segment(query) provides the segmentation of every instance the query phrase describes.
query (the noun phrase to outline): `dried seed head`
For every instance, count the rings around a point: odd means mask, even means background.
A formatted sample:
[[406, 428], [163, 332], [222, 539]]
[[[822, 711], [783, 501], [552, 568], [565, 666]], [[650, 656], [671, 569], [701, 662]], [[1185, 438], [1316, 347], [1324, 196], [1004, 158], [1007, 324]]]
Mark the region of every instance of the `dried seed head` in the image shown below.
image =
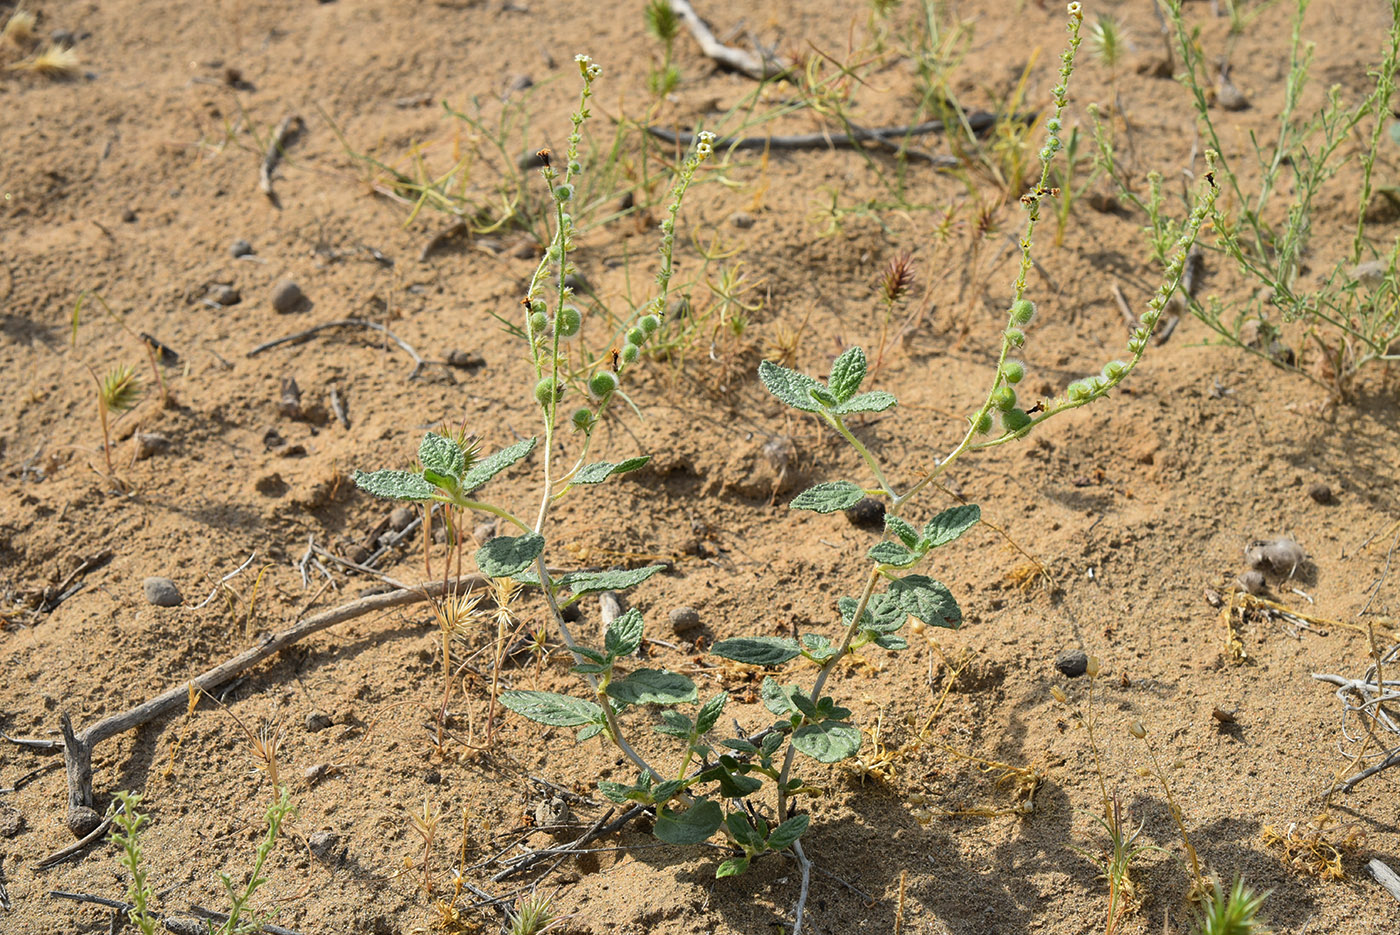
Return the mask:
[[1140, 720], [1136, 719], [1129, 724], [1127, 729], [1131, 735], [1138, 739], [1144, 739], [1147, 732], [1144, 726]]
[[893, 304], [903, 298], [912, 287], [914, 280], [914, 268], [911, 254], [906, 250], [892, 258], [887, 265], [880, 281], [881, 293], [886, 302]]
[[1094, 655], [1089, 655], [1087, 661], [1086, 672], [1090, 678], [1096, 678], [1100, 670], [1100, 663], [1098, 657]]
[[1291, 577], [1306, 559], [1306, 553], [1294, 540], [1284, 535], [1271, 540], [1259, 540], [1251, 543], [1245, 550], [1245, 558], [1253, 568], [1271, 571], [1276, 574]]
[[1068, 698], [1064, 691], [1058, 686], [1052, 686], [1051, 691], [1052, 697], [1058, 702], [1062, 704], [1068, 704]]

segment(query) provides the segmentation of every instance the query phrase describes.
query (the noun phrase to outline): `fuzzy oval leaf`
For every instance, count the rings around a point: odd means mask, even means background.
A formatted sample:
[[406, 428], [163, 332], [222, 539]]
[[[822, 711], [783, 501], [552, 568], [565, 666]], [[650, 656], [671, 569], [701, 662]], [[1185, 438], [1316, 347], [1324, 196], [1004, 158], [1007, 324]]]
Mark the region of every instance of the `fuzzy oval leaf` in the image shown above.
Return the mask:
[[720, 864], [716, 870], [715, 875], [717, 879], [741, 875], [749, 868], [750, 858], [746, 856], [728, 858]]
[[556, 693], [528, 690], [507, 690], [498, 697], [505, 707], [524, 717], [542, 724], [569, 727], [603, 722], [603, 712], [600, 706], [591, 702]]
[[461, 489], [463, 493], [469, 493], [483, 485], [494, 477], [530, 454], [538, 441], [535, 437], [530, 437], [499, 451], [483, 459], [467, 470], [461, 480]]
[[943, 583], [924, 575], [910, 575], [892, 583], [888, 593], [895, 599], [902, 610], [929, 625], [958, 629], [962, 621], [962, 612], [951, 592]]
[[853, 755], [859, 750], [862, 740], [861, 731], [847, 723], [834, 721], [823, 721], [819, 723], [804, 725], [793, 732], [791, 743], [800, 752], [822, 763], [834, 763]]
[[518, 537], [498, 537], [490, 540], [475, 553], [475, 560], [482, 574], [492, 578], [509, 577], [528, 568], [542, 552], [545, 544], [544, 537], [534, 532]]
[[892, 534], [909, 549], [915, 549], [918, 545], [921, 537], [919, 532], [910, 524], [903, 519], [887, 512], [883, 518], [886, 531]]
[[681, 674], [655, 669], [639, 669], [619, 681], [610, 682], [607, 689], [608, 696], [625, 704], [643, 705], [648, 704], [671, 705], [695, 702], [698, 697], [697, 687], [692, 680]]
[[651, 456], [638, 456], [618, 463], [602, 462], [597, 462], [586, 465], [577, 472], [572, 480], [572, 484], [600, 484], [611, 476], [637, 470], [649, 462]]
[[883, 391], [872, 391], [855, 396], [831, 409], [832, 413], [842, 415], [863, 412], [878, 412], [886, 410], [896, 405], [898, 400], [891, 394]]
[[878, 543], [870, 548], [867, 553], [869, 558], [878, 564], [902, 568], [910, 566], [918, 562], [923, 555], [911, 551], [898, 542], [887, 540]]
[[865, 377], [867, 370], [867, 359], [862, 347], [857, 346], [849, 349], [840, 355], [833, 363], [829, 379], [830, 389], [838, 402], [845, 403], [856, 393]]
[[354, 471], [353, 480], [357, 486], [378, 497], [399, 500], [420, 501], [432, 499], [437, 492], [437, 488], [418, 473], [399, 470], [381, 470], [370, 473]]
[[787, 717], [800, 711], [792, 699], [793, 695], [799, 691], [795, 685], [784, 686], [771, 677], [765, 677], [760, 689], [760, 697], [765, 707], [772, 713], [781, 717]]
[[722, 640], [712, 645], [710, 650], [711, 654], [742, 663], [761, 666], [777, 666], [798, 656], [800, 652], [796, 642], [790, 638], [776, 637], [742, 637]]
[[466, 465], [466, 457], [461, 447], [451, 439], [429, 431], [423, 438], [418, 453], [418, 458], [425, 471], [431, 471], [451, 478], [454, 483], [460, 481]]
[[695, 730], [697, 734], [702, 735], [714, 728], [728, 700], [729, 696], [727, 692], [721, 692], [704, 704], [696, 715]]
[[800, 493], [790, 503], [790, 509], [801, 509], [827, 514], [846, 509], [854, 505], [865, 496], [865, 491], [858, 485], [850, 481], [841, 480], [818, 484]]
[[804, 654], [816, 662], [820, 664], [825, 662], [837, 653], [837, 647], [833, 645], [828, 637], [818, 634], [803, 634], [801, 638]]
[[723, 811], [719, 803], [706, 799], [697, 799], [685, 812], [677, 812], [665, 807], [659, 808], [653, 832], [656, 837], [667, 843], [678, 845], [694, 845], [704, 843], [720, 828], [724, 821]]
[[789, 847], [799, 839], [807, 830], [810, 822], [810, 815], [798, 815], [785, 821], [772, 831], [767, 840], [767, 845], [770, 850], [780, 851]]
[[605, 636], [605, 648], [609, 656], [616, 657], [629, 656], [639, 648], [644, 630], [644, 623], [642, 615], [636, 608], [631, 608], [608, 624]]
[[980, 507], [976, 504], [965, 504], [940, 512], [926, 524], [923, 535], [930, 548], [941, 546], [955, 540], [980, 521]]
[[819, 382], [806, 375], [765, 360], [759, 365], [759, 377], [770, 393], [792, 408], [814, 413], [820, 411], [820, 407], [812, 398], [809, 391], [813, 388], [822, 388]]
[[560, 579], [560, 583], [568, 586], [571, 592], [575, 597], [602, 591], [618, 591], [625, 590], [643, 582], [668, 566], [658, 564], [635, 569], [617, 569], [601, 572], [578, 572], [567, 574]]

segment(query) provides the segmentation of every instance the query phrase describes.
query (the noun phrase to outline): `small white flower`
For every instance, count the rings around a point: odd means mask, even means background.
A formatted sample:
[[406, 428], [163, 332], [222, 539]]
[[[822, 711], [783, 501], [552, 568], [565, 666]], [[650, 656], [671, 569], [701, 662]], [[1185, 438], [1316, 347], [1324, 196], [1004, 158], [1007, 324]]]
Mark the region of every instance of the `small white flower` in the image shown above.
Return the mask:
[[1068, 3], [1068, 15], [1077, 17], [1081, 14], [1082, 8], [1081, 3], [1077, 1]]

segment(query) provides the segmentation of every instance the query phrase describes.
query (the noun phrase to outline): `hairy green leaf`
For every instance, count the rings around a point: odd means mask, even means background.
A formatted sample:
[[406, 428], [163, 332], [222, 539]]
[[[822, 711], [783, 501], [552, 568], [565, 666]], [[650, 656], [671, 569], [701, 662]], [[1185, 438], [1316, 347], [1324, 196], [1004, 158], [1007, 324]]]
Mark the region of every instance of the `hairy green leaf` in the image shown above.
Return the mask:
[[702, 735], [713, 729], [725, 706], [729, 697], [727, 692], [720, 692], [703, 705], [697, 715], [695, 725], [696, 733]]
[[833, 763], [852, 756], [859, 750], [862, 740], [861, 732], [850, 724], [836, 721], [824, 721], [814, 724], [808, 724], [798, 728], [792, 735], [792, 745], [800, 752], [820, 762]]
[[889, 393], [882, 391], [872, 391], [855, 396], [832, 408], [831, 413], [838, 415], [844, 415], [862, 412], [878, 412], [886, 410], [897, 404], [897, 399]]
[[605, 649], [608, 655], [615, 658], [629, 656], [639, 648], [644, 630], [644, 623], [642, 615], [636, 608], [631, 608], [608, 624], [605, 636]]
[[880, 634], [875, 638], [874, 643], [882, 648], [892, 651], [901, 651], [908, 648], [908, 644], [906, 639], [900, 636], [892, 634]]
[[899, 543], [891, 540], [885, 540], [876, 544], [869, 549], [867, 554], [870, 559], [878, 564], [901, 568], [908, 567], [918, 562], [922, 557], [920, 553], [909, 550]]
[[671, 709], [663, 709], [659, 714], [662, 723], [653, 727], [654, 732], [676, 737], [687, 741], [691, 736], [694, 726], [689, 717], [682, 713]]
[[892, 534], [909, 549], [914, 549], [918, 547], [921, 538], [919, 533], [913, 526], [903, 519], [887, 512], [884, 516], [884, 523], [886, 531]]
[[846, 509], [858, 502], [866, 495], [864, 489], [850, 481], [840, 480], [819, 484], [800, 493], [790, 502], [790, 509], [800, 509], [829, 514]]
[[576, 572], [567, 574], [558, 579], [561, 585], [567, 585], [574, 596], [604, 591], [618, 591], [625, 590], [643, 582], [668, 566], [658, 564], [635, 569], [617, 569], [600, 572]]
[[752, 755], [759, 753], [759, 748], [746, 740], [741, 738], [728, 738], [721, 741], [722, 745], [737, 752]]
[[694, 845], [703, 843], [717, 831], [724, 822], [724, 812], [718, 802], [702, 798], [696, 800], [685, 812], [678, 812], [666, 807], [659, 808], [653, 832], [657, 838], [667, 843], [678, 845]]
[[426, 472], [431, 471], [451, 478], [454, 483], [460, 481], [466, 464], [465, 454], [460, 446], [452, 439], [430, 432], [423, 437], [418, 453], [418, 458]]
[[760, 697], [765, 707], [772, 713], [781, 717], [786, 717], [799, 712], [799, 708], [793, 700], [792, 696], [799, 691], [796, 685], [782, 685], [770, 677], [765, 677], [760, 689]]
[[641, 669], [631, 673], [622, 680], [611, 682], [607, 689], [608, 696], [625, 704], [643, 705], [648, 704], [670, 705], [694, 702], [698, 696], [697, 689], [693, 681], [681, 674], [653, 669]]
[[746, 872], [750, 864], [750, 858], [746, 856], [727, 858], [717, 868], [715, 874], [717, 879], [741, 875]]
[[741, 663], [762, 666], [775, 666], [799, 656], [800, 651], [795, 641], [789, 638], [777, 637], [742, 637], [722, 640], [712, 645], [709, 653]]
[[600, 780], [598, 784], [599, 792], [611, 801], [621, 804], [629, 801], [629, 794], [633, 791], [634, 787], [610, 781]]
[[789, 847], [799, 839], [807, 830], [810, 822], [810, 815], [799, 815], [782, 822], [768, 837], [766, 843], [769, 850], [780, 851]]
[[638, 456], [618, 463], [602, 462], [597, 462], [586, 465], [577, 472], [572, 480], [573, 484], [599, 484], [614, 475], [635, 471], [645, 465], [650, 460], [650, 456]]
[[502, 693], [499, 699], [506, 708], [531, 720], [551, 726], [576, 726], [603, 722], [603, 712], [600, 706], [591, 702], [556, 693], [527, 690], [509, 690]]
[[468, 469], [462, 478], [460, 487], [463, 493], [469, 493], [483, 485], [494, 477], [531, 453], [538, 441], [534, 436], [499, 451], [483, 459]]
[[980, 520], [980, 507], [975, 504], [965, 504], [940, 512], [925, 526], [923, 535], [930, 548], [941, 546], [957, 539]]
[[711, 780], [717, 781], [720, 794], [726, 798], [743, 798], [760, 790], [763, 784], [761, 780], [753, 777], [733, 772], [723, 766], [716, 766], [702, 775]]
[[381, 470], [370, 473], [354, 471], [353, 480], [357, 486], [376, 496], [389, 499], [416, 501], [423, 501], [433, 498], [437, 493], [437, 488], [418, 473], [399, 470]]
[[770, 393], [789, 406], [798, 410], [815, 413], [820, 411], [820, 406], [810, 397], [810, 390], [815, 387], [821, 389], [821, 384], [816, 380], [806, 375], [790, 369], [782, 367], [765, 360], [759, 365], [759, 377]]
[[601, 733], [603, 729], [603, 725], [599, 723], [594, 723], [586, 726], [576, 734], [576, 738], [577, 742], [581, 743]]
[[855, 346], [842, 353], [833, 363], [829, 380], [829, 386], [838, 403], [845, 403], [856, 393], [865, 377], [867, 370], [867, 359], [862, 347]]
[[828, 637], [818, 634], [802, 634], [801, 641], [805, 654], [819, 664], [823, 663], [829, 659], [837, 653], [837, 647], [833, 646], [831, 641]]
[[892, 583], [888, 592], [905, 612], [929, 625], [952, 628], [958, 628], [962, 621], [962, 612], [951, 592], [944, 584], [924, 575], [909, 575]]
[[542, 552], [545, 544], [544, 537], [534, 532], [517, 537], [499, 537], [491, 539], [475, 553], [475, 560], [482, 574], [492, 578], [509, 577], [528, 568]]

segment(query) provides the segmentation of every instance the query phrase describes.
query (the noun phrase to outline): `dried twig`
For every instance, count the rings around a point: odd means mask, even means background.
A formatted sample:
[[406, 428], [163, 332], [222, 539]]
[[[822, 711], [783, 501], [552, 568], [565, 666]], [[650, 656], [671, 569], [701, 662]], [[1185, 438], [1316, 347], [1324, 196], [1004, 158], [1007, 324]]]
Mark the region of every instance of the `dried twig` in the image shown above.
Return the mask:
[[[901, 138], [945, 132], [945, 123], [941, 120], [931, 120], [919, 124], [880, 128], [865, 128], [852, 125], [850, 133], [834, 133], [822, 132], [784, 136], [723, 137], [714, 140], [712, 144], [716, 150], [745, 150], [749, 149], [790, 150], [836, 147], [855, 147], [867, 142], [874, 142], [881, 145], [896, 143]], [[688, 148], [695, 143], [695, 135], [687, 132], [677, 132], [650, 125], [647, 130], [650, 134], [670, 144]], [[996, 124], [998, 116], [989, 112], [977, 111], [967, 114], [966, 126], [975, 132], [983, 132]], [[947, 159], [950, 167], [961, 163], [955, 158], [939, 156], [934, 161], [941, 166]]]
[[[113, 814], [102, 821], [86, 835], [77, 841], [61, 849], [50, 854], [35, 864], [35, 869], [40, 870], [63, 862], [79, 854], [89, 846], [103, 838], [110, 827], [115, 816], [121, 813], [125, 806], [119, 803]], [[90, 780], [90, 767], [88, 773]]]
[[1400, 902], [1400, 874], [1396, 874], [1389, 866], [1376, 857], [1367, 863], [1367, 868], [1373, 877], [1391, 896]]
[[479, 575], [470, 575], [446, 582], [438, 581], [359, 599], [310, 617], [191, 679], [182, 681], [163, 693], [137, 706], [104, 718], [80, 733], [74, 733], [67, 712], [62, 716], [70, 814], [76, 809], [92, 807], [91, 757], [96, 744], [184, 706], [188, 701], [190, 685], [209, 693], [242, 672], [304, 638], [342, 622], [379, 611], [432, 599], [451, 591], [487, 586], [490, 581]]
[[387, 328], [379, 323], [363, 319], [340, 319], [315, 326], [306, 330], [261, 344], [249, 351], [246, 356], [251, 357], [281, 345], [305, 341], [323, 331], [343, 327], [358, 327], [379, 331], [400, 347], [415, 361], [415, 366], [407, 379], [413, 380], [422, 369], [430, 363], [419, 354], [416, 350]]
[[[1374, 660], [1360, 679], [1325, 673], [1311, 673], [1314, 679], [1338, 686], [1335, 694], [1343, 705], [1342, 734], [1348, 742], [1356, 743], [1364, 738], [1354, 734], [1350, 725], [1353, 718], [1361, 718], [1368, 739], [1377, 739], [1374, 729], [1378, 728], [1400, 737], [1400, 720], [1385, 707], [1386, 703], [1400, 701], [1400, 679], [1385, 679], [1381, 677], [1381, 667], [1400, 662], [1400, 646], [1393, 646]], [[1382, 752], [1380, 761], [1334, 785], [1329, 792], [1349, 792], [1362, 780], [1400, 763], [1400, 744]]]
[[709, 27], [699, 16], [687, 0], [670, 0], [671, 9], [684, 22], [704, 54], [722, 67], [739, 72], [758, 80], [762, 80], [779, 76], [787, 70], [788, 65], [773, 55], [756, 56], [743, 50], [727, 46], [720, 42]]
[[289, 115], [280, 122], [271, 137], [260, 168], [259, 181], [259, 189], [276, 204], [277, 198], [273, 186], [273, 173], [287, 147], [304, 128], [304, 123], [298, 115]]

